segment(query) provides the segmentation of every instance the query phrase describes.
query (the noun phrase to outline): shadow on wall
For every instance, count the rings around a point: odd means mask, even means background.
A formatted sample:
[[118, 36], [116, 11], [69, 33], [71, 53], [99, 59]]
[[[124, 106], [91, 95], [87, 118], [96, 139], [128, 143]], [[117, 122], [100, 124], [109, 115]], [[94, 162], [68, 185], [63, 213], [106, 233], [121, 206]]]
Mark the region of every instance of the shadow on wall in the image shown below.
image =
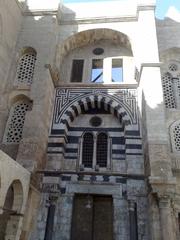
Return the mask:
[[164, 102], [160, 103], [154, 108], [150, 107], [147, 103], [144, 92], [142, 94], [142, 113], [141, 117], [142, 129], [142, 136], [143, 150], [144, 158], [145, 172], [146, 176], [157, 176], [166, 179], [171, 176], [171, 162], [169, 161], [170, 157], [170, 148], [168, 145], [168, 132], [166, 128], [165, 120], [164, 107]]
[[[51, 111], [52, 107], [52, 103], [49, 99], [43, 96], [50, 96], [54, 94], [48, 94], [51, 90], [49, 86], [52, 86], [52, 81], [47, 73], [44, 68], [45, 64], [51, 64], [52, 68], [55, 69], [55, 63], [57, 47], [56, 45], [58, 41], [62, 42], [64, 38], [70, 37], [68, 36], [59, 37], [59, 30], [62, 17], [61, 14], [62, 10], [68, 12], [71, 17], [71, 19], [75, 18], [75, 14], [64, 6], [60, 6], [59, 11], [47, 11], [40, 17], [38, 12], [33, 17], [26, 5], [27, 1], [23, 1], [21, 6], [26, 9], [26, 13], [29, 18], [24, 17], [23, 27], [17, 44], [17, 50], [14, 56], [14, 62], [12, 65], [9, 75], [9, 81], [6, 81], [6, 85], [4, 91], [10, 92], [14, 99], [19, 97], [22, 93], [29, 99], [30, 94], [34, 96], [32, 100], [35, 105], [40, 107], [39, 114], [39, 118], [44, 119], [42, 123], [42, 121], [37, 121], [37, 126], [32, 127], [28, 126], [28, 125], [32, 119], [34, 114], [36, 114], [35, 118], [37, 118], [37, 113], [33, 113], [34, 109], [33, 107], [30, 114], [27, 114], [24, 124], [26, 126], [23, 130], [23, 134], [22, 138], [33, 138], [35, 137], [44, 143], [43, 145], [46, 146], [48, 137], [48, 131], [47, 126], [50, 126]], [[28, 92], [26, 87], [20, 81], [19, 84], [15, 83], [18, 69], [18, 64], [21, 56], [20, 55], [23, 49], [28, 47], [36, 50], [37, 56], [37, 60], [35, 66], [33, 80], [31, 86], [28, 86]], [[3, 129], [1, 137], [2, 142], [1, 146], [3, 151], [4, 151], [14, 159], [16, 159], [18, 152], [19, 143], [9, 143], [7, 144], [3, 142], [3, 135], [5, 131]], [[6, 109], [9, 109], [9, 111], [4, 112], [4, 115], [2, 119], [2, 124], [5, 128], [10, 112], [9, 99], [7, 95], [6, 102]], [[75, 32], [77, 32], [77, 26], [78, 25], [74, 24], [71, 29], [70, 35]], [[44, 127], [40, 127], [39, 124], [44, 125]], [[44, 153], [47, 149], [43, 149]], [[32, 32], [32, 25], [33, 27], [33, 35]], [[44, 93], [41, 96], [40, 92]], [[45, 120], [44, 115], [47, 116]], [[43, 164], [42, 168], [46, 164]], [[42, 138], [43, 134], [44, 135], [43, 139]], [[39, 162], [43, 162], [43, 160]]]
[[[64, 39], [77, 32], [77, 24], [73, 24], [70, 32], [63, 36], [59, 36], [60, 28], [62, 17], [59, 10], [56, 17], [56, 12], [47, 12], [41, 16], [35, 15], [34, 17], [30, 12], [28, 17], [24, 16], [23, 24], [17, 44], [17, 50], [14, 54], [12, 64], [8, 77], [8, 81], [6, 81], [3, 91], [7, 92], [16, 99], [19, 99], [23, 92], [27, 98], [33, 96], [31, 100], [33, 101], [32, 111], [25, 115], [25, 121], [23, 122], [22, 141], [16, 143], [12, 142], [7, 144], [3, 142], [3, 137], [4, 129], [0, 137], [2, 140], [1, 148], [14, 159], [27, 163], [32, 161], [37, 168], [44, 169], [46, 165], [46, 147], [48, 140], [49, 129], [46, 126], [50, 126], [51, 112], [53, 108], [52, 103], [54, 89], [52, 86], [52, 81], [44, 68], [45, 64], [51, 64], [53, 69], [55, 66], [57, 46], [57, 42], [62, 43]], [[28, 46], [32, 48], [37, 52], [37, 60], [35, 66], [33, 80], [29, 89], [25, 91], [14, 85], [16, 78], [16, 73], [19, 60], [19, 54], [23, 48]], [[0, 239], [3, 239], [7, 228], [7, 224], [11, 228], [13, 226], [8, 224], [8, 222], [11, 217], [7, 213], [5, 217], [4, 214], [0, 220], [0, 225], [4, 227], [0, 229]], [[5, 107], [9, 110], [3, 113], [2, 124], [5, 128], [10, 113], [9, 103], [9, 96], [8, 93], [5, 102], [6, 103]], [[34, 151], [33, 144], [28, 144], [29, 142], [23, 146], [23, 140], [29, 139], [39, 146]], [[24, 239], [28, 239], [31, 229], [23, 234]], [[8, 200], [7, 201], [6, 208], [11, 209], [13, 204]], [[8, 199], [12, 199], [13, 194], [13, 190], [6, 195]], [[34, 220], [29, 220], [27, 228], [32, 229], [30, 224]], [[71, 17], [71, 19], [75, 17], [73, 12], [69, 10]], [[25, 214], [24, 220], [27, 220], [28, 216]], [[25, 13], [28, 15], [28, 8]], [[39, 143], [34, 141], [38, 139]], [[32, 26], [33, 28], [33, 34], [32, 31]]]
[[1, 225], [0, 232], [0, 239], [2, 239], [2, 240], [6, 238], [9, 239], [9, 238], [12, 234], [12, 228], [13, 230], [13, 234], [17, 234], [18, 228], [14, 228], [14, 226], [18, 226], [21, 216], [20, 212], [21, 212], [23, 200], [23, 190], [21, 182], [18, 180], [14, 180], [11, 185], [10, 185], [6, 194], [6, 196], [3, 208], [3, 214], [0, 214], [0, 227]]

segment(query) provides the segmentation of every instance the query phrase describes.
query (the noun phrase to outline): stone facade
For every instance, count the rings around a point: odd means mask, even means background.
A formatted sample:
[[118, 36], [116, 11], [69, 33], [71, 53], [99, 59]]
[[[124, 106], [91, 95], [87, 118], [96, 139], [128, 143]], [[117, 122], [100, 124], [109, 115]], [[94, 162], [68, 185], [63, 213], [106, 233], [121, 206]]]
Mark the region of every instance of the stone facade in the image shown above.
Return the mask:
[[156, 20], [154, 15], [155, 0], [117, 1], [65, 4], [60, 0], [44, 1], [43, 6], [38, 1], [28, 0], [0, 0], [0, 80], [1, 84], [0, 95], [0, 176], [0, 240], [47, 240], [104, 239], [127, 240], [178, 240], [180, 236], [180, 158], [180, 39], [179, 22], [170, 19]]

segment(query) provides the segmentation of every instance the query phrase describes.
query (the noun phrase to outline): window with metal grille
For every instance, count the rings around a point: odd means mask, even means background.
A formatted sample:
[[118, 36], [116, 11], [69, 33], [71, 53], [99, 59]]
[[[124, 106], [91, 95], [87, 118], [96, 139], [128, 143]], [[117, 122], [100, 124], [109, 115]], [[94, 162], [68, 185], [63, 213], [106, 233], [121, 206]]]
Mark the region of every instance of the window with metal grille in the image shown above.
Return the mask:
[[85, 133], [83, 137], [83, 141], [82, 156], [82, 163], [84, 166], [85, 167], [92, 168], [93, 164], [93, 134], [91, 133]]
[[96, 158], [96, 162], [98, 166], [99, 164], [99, 167], [107, 167], [107, 163], [108, 147], [108, 138], [106, 133], [99, 133], [97, 137], [97, 141]]

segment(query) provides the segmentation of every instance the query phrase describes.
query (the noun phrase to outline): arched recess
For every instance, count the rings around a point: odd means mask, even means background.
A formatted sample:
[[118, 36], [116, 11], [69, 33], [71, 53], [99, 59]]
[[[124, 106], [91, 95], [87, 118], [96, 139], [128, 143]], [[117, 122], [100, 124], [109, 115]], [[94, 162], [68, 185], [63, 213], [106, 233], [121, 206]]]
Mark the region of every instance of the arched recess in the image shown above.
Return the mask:
[[[123, 92], [123, 94], [117, 92], [113, 94], [109, 91], [104, 91], [89, 91], [78, 94], [73, 93], [72, 95], [68, 92], [57, 92], [55, 104], [54, 116], [51, 131], [51, 136], [48, 142], [48, 154], [58, 154], [58, 158], [62, 161], [58, 163], [60, 168], [65, 165], [69, 171], [70, 169], [68, 162], [71, 161], [74, 170], [76, 167], [76, 163], [83, 162], [79, 158], [81, 155], [79, 149], [82, 142], [82, 133], [85, 131], [97, 131], [91, 129], [95, 127], [91, 123], [91, 118], [96, 115], [96, 116], [103, 117], [104, 119], [97, 129], [106, 132], [111, 131], [112, 145], [112, 161], [118, 165], [119, 160], [126, 160], [128, 154], [141, 155], [141, 140], [138, 140], [132, 136], [141, 137], [138, 121], [136, 99], [134, 92]], [[107, 122], [102, 114], [108, 114]], [[65, 97], [58, 98], [60, 93], [65, 95]], [[66, 97], [67, 95], [69, 98], [68, 102]], [[118, 139], [114, 139], [117, 135]], [[126, 168], [124, 164], [123, 169]], [[75, 134], [77, 130], [78, 134]]]
[[114, 30], [106, 28], [98, 28], [100, 29], [95, 29], [87, 30], [77, 33], [72, 36], [71, 36], [64, 41], [62, 45], [60, 45], [58, 51], [57, 50], [56, 60], [57, 66], [61, 66], [62, 61], [67, 54], [71, 51], [77, 48], [80, 48], [89, 44], [97, 43], [101, 41], [102, 40], [108, 40], [115, 45], [124, 47], [129, 50], [130, 54], [133, 55], [132, 52], [131, 44], [128, 36], [125, 34], [121, 32]]
[[12, 239], [12, 235], [13, 235], [13, 239], [16, 239], [16, 235], [19, 227], [19, 223], [21, 216], [21, 210], [23, 202], [23, 190], [21, 182], [18, 180], [14, 180], [10, 185], [7, 191], [5, 200], [3, 208], [3, 214], [0, 215], [0, 222], [1, 226], [0, 235], [0, 239], [4, 240], [8, 239]]
[[60, 129], [66, 133], [66, 132], [69, 128], [71, 126], [71, 122], [73, 122], [75, 118], [76, 117], [80, 114], [91, 109], [96, 108], [98, 109], [103, 108], [107, 110], [117, 118], [118, 118], [119, 122], [123, 124], [124, 127], [132, 124], [137, 123], [130, 109], [122, 102], [118, 102], [114, 99], [107, 95], [108, 96], [102, 95], [89, 95], [77, 101], [75, 101], [69, 106], [64, 110], [60, 120]]

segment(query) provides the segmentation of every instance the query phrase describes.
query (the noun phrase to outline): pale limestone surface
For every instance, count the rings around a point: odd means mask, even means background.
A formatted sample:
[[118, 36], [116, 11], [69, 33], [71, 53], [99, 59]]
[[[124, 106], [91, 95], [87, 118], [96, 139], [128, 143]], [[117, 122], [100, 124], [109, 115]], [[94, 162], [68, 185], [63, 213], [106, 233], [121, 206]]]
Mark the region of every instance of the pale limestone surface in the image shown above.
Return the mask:
[[[91, 185], [90, 179], [87, 175], [85, 180], [92, 194], [100, 193], [113, 195], [113, 204], [116, 210], [114, 215], [115, 239], [129, 240], [128, 215], [127, 201], [137, 201], [139, 238], [145, 240], [152, 239], [175, 240], [179, 239], [179, 232], [177, 223], [180, 210], [180, 179], [179, 175], [180, 163], [179, 159], [180, 153], [174, 151], [173, 133], [171, 127], [174, 122], [180, 120], [179, 108], [175, 109], [165, 109], [161, 79], [161, 74], [167, 71], [169, 62], [174, 61], [179, 62], [180, 34], [179, 22], [169, 18], [162, 20], [155, 20], [154, 15], [155, 0], [149, 0], [104, 2], [94, 3], [64, 4], [59, 0], [43, 1], [43, 6], [36, 0], [28, 0], [26, 5], [24, 0], [0, 1], [0, 130], [1, 148], [17, 162], [8, 157], [4, 153], [0, 153], [0, 171], [4, 169], [0, 176], [0, 195], [2, 208], [9, 184], [14, 180], [19, 179], [25, 189], [22, 213], [24, 213], [29, 185], [29, 173], [24, 168], [28, 169], [32, 173], [31, 182], [27, 205], [29, 210], [25, 212], [24, 222], [21, 233], [21, 225], [17, 230], [17, 234], [9, 238], [18, 240], [20, 235], [22, 240], [44, 239], [47, 214], [47, 209], [46, 205], [49, 198], [49, 193], [39, 193], [39, 187], [43, 181], [35, 173], [37, 169], [64, 170], [76, 170], [77, 162], [70, 159], [64, 162], [64, 158], [61, 154], [47, 155], [47, 147], [53, 121], [53, 111], [56, 86], [85, 89], [90, 88], [90, 79], [91, 59], [93, 58], [92, 49], [101, 46], [106, 50], [104, 65], [104, 71], [106, 71], [104, 86], [116, 88], [116, 84], [110, 84], [110, 61], [112, 57], [123, 57], [124, 83], [117, 86], [117, 88], [130, 88], [133, 84], [137, 89], [140, 138], [135, 144], [143, 144], [143, 156], [128, 155], [120, 163], [114, 160], [112, 169], [118, 173], [139, 174], [147, 173], [150, 177], [149, 182], [151, 187], [147, 198], [147, 190], [148, 186], [145, 181], [128, 180], [126, 184], [117, 184], [114, 176], [110, 177], [110, 183], [104, 184], [102, 176], [98, 176], [96, 182]], [[78, 180], [75, 174], [70, 181], [62, 181], [58, 178], [57, 183], [63, 188], [69, 189], [66, 194], [57, 196], [55, 217], [53, 239], [64, 240], [70, 240], [71, 221], [74, 193], [87, 193], [86, 185]], [[9, 144], [2, 142], [10, 109], [18, 99], [27, 99], [32, 105], [32, 110], [27, 112], [23, 129], [23, 137], [19, 144]], [[31, 86], [16, 86], [15, 81], [18, 61], [25, 47], [32, 47], [37, 53], [37, 57], [32, 84]], [[83, 58], [85, 62], [85, 69], [82, 83], [78, 85], [70, 83], [70, 78], [73, 58]], [[112, 114], [110, 117], [104, 116], [104, 127], [114, 127], [118, 125]], [[88, 120], [78, 115], [70, 126], [76, 128], [81, 127]], [[127, 131], [137, 131], [138, 125], [125, 127]], [[114, 196], [118, 188], [127, 194], [127, 199], [121, 194]], [[54, 178], [44, 178], [45, 183], [54, 184]], [[51, 138], [51, 143], [57, 143], [56, 137]], [[64, 144], [65, 140], [59, 138], [58, 142]], [[132, 140], [126, 140], [126, 144], [132, 144]], [[131, 148], [125, 153], [134, 153]], [[68, 147], [76, 148], [75, 144]], [[138, 74], [135, 78], [135, 68]], [[97, 89], [103, 87], [97, 84]], [[144, 224], [149, 221], [145, 228]], [[148, 208], [150, 214], [146, 213]], [[63, 126], [68, 131], [67, 126]]]
[[[30, 172], [29, 172], [16, 162], [13, 160], [7, 155], [0, 151], [0, 208], [1, 214], [5, 211], [4, 206], [7, 194], [8, 191], [10, 187], [13, 187], [14, 193], [14, 199], [12, 207], [12, 210], [18, 213], [19, 214], [24, 214], [26, 210], [26, 206], [28, 198], [29, 187], [30, 181]], [[20, 229], [22, 228], [22, 222], [23, 218], [21, 217], [18, 218], [13, 220], [13, 217], [9, 219], [6, 232], [6, 240], [14, 231], [14, 236], [11, 237], [11, 239], [19, 239], [21, 233]], [[16, 227], [16, 231], [13, 230], [13, 222]]]

